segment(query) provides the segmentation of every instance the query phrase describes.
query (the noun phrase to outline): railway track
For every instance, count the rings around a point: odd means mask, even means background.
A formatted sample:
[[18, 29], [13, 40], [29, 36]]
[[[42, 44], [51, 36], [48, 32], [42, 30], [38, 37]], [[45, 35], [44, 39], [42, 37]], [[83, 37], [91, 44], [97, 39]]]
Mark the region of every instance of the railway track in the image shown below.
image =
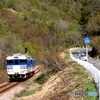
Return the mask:
[[0, 85], [0, 94], [12, 88], [18, 84], [20, 82], [7, 82], [4, 84]]
[[[22, 80], [22, 82], [20, 81], [18, 82], [6, 82], [0, 85], [0, 94], [2, 94], [6, 92], [19, 84], [23, 82]], [[41, 71], [42, 67], [43, 66], [39, 66], [34, 70], [34, 74], [32, 77], [31, 78], [33, 77], [36, 78], [34, 76], [35, 75], [40, 71]], [[24, 82], [28, 81], [30, 78], [28, 79], [25, 81]]]
[[38, 68], [34, 70], [34, 74], [38, 73], [42, 68], [42, 66], [39, 66]]

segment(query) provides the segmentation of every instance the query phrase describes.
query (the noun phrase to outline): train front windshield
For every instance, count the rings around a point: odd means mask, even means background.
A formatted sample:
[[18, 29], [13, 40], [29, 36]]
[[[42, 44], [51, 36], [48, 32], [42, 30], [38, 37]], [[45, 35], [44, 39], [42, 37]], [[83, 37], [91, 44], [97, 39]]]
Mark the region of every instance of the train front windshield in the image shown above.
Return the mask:
[[13, 60], [7, 60], [7, 65], [23, 65], [27, 63], [27, 61], [28, 60], [24, 59], [19, 60], [21, 59], [17, 59]]
[[20, 64], [22, 65], [27, 63], [27, 60], [20, 60]]
[[12, 65], [13, 64], [13, 60], [7, 60], [7, 65]]

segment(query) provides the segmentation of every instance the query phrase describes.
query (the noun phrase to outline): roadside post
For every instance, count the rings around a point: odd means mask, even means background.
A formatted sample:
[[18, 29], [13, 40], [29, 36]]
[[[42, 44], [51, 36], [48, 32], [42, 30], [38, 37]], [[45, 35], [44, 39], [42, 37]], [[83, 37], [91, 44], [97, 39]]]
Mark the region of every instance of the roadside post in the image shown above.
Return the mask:
[[90, 38], [88, 37], [86, 37], [83, 39], [85, 44], [86, 44], [86, 51], [87, 61], [88, 63], [88, 45], [90, 42]]

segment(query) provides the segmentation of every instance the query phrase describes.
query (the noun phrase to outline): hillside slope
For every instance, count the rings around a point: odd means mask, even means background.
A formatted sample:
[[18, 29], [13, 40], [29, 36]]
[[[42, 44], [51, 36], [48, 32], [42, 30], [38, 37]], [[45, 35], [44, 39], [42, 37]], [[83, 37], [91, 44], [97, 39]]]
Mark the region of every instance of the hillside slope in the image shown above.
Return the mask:
[[[95, 86], [94, 81], [91, 76], [92, 75], [81, 66], [77, 65], [76, 63], [71, 60], [67, 58], [66, 60], [66, 57], [68, 57], [68, 54], [64, 53], [62, 53], [62, 56], [64, 56], [65, 61], [70, 64], [66, 67], [66, 68], [59, 72], [55, 75], [50, 78], [47, 82], [42, 85], [36, 85], [37, 83], [33, 81], [29, 87], [27, 91], [26, 89], [26, 93], [21, 92], [20, 94], [25, 95], [23, 96], [22, 96], [18, 98], [18, 97], [13, 100], [29, 100], [27, 99], [34, 100], [32, 99], [39, 100], [97, 100], [97, 97], [90, 96], [92, 97], [86, 96], [73, 96], [72, 97], [71, 92], [81, 92], [79, 93], [86, 92], [94, 92], [92, 91], [96, 92], [97, 90]], [[34, 91], [34, 93], [28, 96], [24, 96], [27, 95], [30, 91]], [[35, 88], [35, 92], [34, 90]]]

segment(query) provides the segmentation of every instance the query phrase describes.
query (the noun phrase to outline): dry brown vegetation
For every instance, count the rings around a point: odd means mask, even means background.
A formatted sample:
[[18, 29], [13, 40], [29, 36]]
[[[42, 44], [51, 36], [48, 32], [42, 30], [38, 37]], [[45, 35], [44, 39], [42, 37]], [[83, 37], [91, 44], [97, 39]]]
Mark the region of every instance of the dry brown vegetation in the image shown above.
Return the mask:
[[4, 83], [4, 82], [8, 81], [8, 77], [6, 71], [4, 69], [0, 69], [0, 84]]

